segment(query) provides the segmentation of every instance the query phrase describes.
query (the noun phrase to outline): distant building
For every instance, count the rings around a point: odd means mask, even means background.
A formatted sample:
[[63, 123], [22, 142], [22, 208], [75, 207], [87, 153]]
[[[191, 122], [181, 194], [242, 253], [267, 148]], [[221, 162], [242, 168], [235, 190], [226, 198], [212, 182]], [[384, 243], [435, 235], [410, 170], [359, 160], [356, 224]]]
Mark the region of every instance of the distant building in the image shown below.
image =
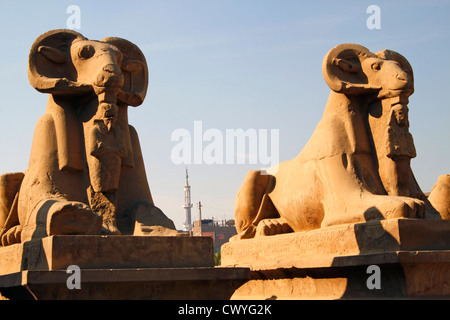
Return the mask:
[[199, 220], [203, 221], [200, 228], [199, 221], [195, 221], [192, 225], [192, 214], [191, 210], [193, 206], [191, 199], [191, 187], [188, 180], [189, 177], [187, 167], [186, 169], [185, 183], [184, 190], [184, 203], [183, 207], [185, 211], [185, 221], [183, 225], [183, 230], [179, 230], [179, 232], [190, 236], [207, 236], [212, 238], [214, 242], [214, 249], [216, 253], [224, 243], [228, 242], [231, 237], [237, 234], [235, 226], [234, 220], [223, 221], [216, 221], [212, 219], [202, 219], [201, 214], [201, 209], [202, 205], [200, 201], [198, 202], [199, 210]]
[[234, 220], [222, 221], [216, 221], [212, 219], [202, 219], [201, 228], [201, 232], [199, 221], [195, 221], [194, 223], [192, 235], [195, 236], [208, 236], [213, 238], [214, 244], [214, 249], [216, 253], [219, 250], [223, 244], [229, 241], [232, 236], [237, 234], [235, 226]]

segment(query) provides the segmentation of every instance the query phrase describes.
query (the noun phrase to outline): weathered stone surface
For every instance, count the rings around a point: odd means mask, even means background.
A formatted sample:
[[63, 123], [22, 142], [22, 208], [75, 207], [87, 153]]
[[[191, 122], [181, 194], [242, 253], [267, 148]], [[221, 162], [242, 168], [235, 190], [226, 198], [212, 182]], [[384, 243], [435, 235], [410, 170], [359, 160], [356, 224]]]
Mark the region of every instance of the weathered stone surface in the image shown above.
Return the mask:
[[444, 219], [450, 219], [450, 174], [444, 174], [446, 175], [441, 175], [436, 183], [433, 187], [428, 198], [432, 204], [441, 214]]
[[324, 78], [331, 91], [324, 113], [309, 141], [295, 158], [278, 164], [266, 172], [252, 171], [247, 174], [236, 197], [235, 208], [236, 227], [238, 232], [237, 239], [242, 239], [322, 228], [334, 225], [385, 219], [407, 218], [448, 219], [449, 200], [429, 201], [419, 187], [411, 169], [410, 162], [416, 155], [412, 136], [409, 131], [408, 106], [409, 98], [414, 91], [413, 71], [407, 59], [400, 54], [391, 50], [385, 50], [373, 53], [363, 46], [352, 44], [341, 44], [330, 50], [325, 56], [322, 69]]
[[159, 226], [143, 226], [137, 223], [135, 227], [134, 236], [189, 236], [186, 234], [180, 233], [176, 230], [171, 229]]
[[[161, 300], [172, 299], [194, 300], [199, 299], [229, 299], [235, 290], [250, 278], [249, 268], [214, 267], [212, 238], [208, 237], [145, 236], [103, 235], [104, 236], [62, 235], [48, 237], [0, 248], [0, 294], [9, 299], [82, 299], [86, 300], [99, 299], [157, 299]], [[67, 267], [76, 265], [80, 268], [80, 289], [69, 288], [67, 284], [68, 278], [71, 274], [66, 272]]]
[[[450, 297], [450, 225], [450, 221], [414, 219], [391, 219], [387, 220], [336, 226], [301, 232], [234, 241], [222, 246], [222, 266], [247, 267], [251, 269], [251, 280], [240, 287], [233, 296], [233, 299], [318, 299], [405, 298], [420, 297], [425, 298]], [[368, 289], [367, 284], [368, 275], [367, 268], [372, 265], [378, 266], [381, 271], [381, 289]]]
[[318, 262], [322, 268], [331, 266], [336, 257], [378, 253], [382, 254], [391, 252], [415, 250], [450, 250], [450, 221], [414, 219], [390, 219], [379, 221], [333, 226], [314, 230], [229, 242], [222, 246], [222, 253], [221, 257], [222, 265], [250, 266], [254, 270], [261, 268], [281, 266], [285, 267], [294, 264], [298, 267], [319, 267]]
[[[235, 208], [237, 235], [222, 247], [221, 261], [224, 266], [245, 266], [251, 269], [252, 279], [237, 290], [233, 298], [274, 298], [293, 299], [389, 297], [407, 298], [420, 296], [433, 297], [450, 297], [450, 223], [449, 219], [450, 201], [449, 175], [440, 176], [428, 199], [421, 190], [413, 174], [410, 163], [416, 154], [413, 138], [409, 131], [408, 106], [409, 98], [414, 91], [414, 78], [411, 66], [405, 57], [389, 49], [373, 53], [363, 46], [352, 44], [341, 44], [330, 50], [324, 57], [322, 68], [324, 78], [331, 91], [323, 116], [307, 144], [295, 158], [277, 165], [266, 172], [252, 171], [247, 174], [236, 197]], [[382, 269], [382, 289], [371, 290], [366, 283], [368, 269], [371, 265]]]
[[62, 236], [53, 236], [31, 241], [21, 244], [17, 244], [0, 249], [0, 274], [5, 274], [28, 270], [64, 270], [70, 265], [76, 265], [83, 269], [140, 268], [165, 268], [188, 267], [214, 267], [212, 239], [205, 237], [178, 237], [156, 236], [72, 236], [64, 235]]
[[[362, 299], [386, 299], [390, 298], [399, 299], [450, 299], [450, 250], [433, 250], [429, 251], [411, 251], [339, 257], [322, 264], [318, 259], [311, 258], [312, 263], [307, 267], [298, 260], [298, 264], [284, 267], [280, 266], [273, 269], [261, 269], [251, 272], [251, 279], [236, 290], [232, 299]], [[379, 267], [380, 281], [380, 288], [369, 288], [367, 282], [372, 273], [368, 271], [369, 266]]]
[[[249, 278], [249, 268], [215, 268], [212, 238], [206, 237], [181, 237], [172, 221], [154, 204], [148, 184], [138, 137], [135, 130], [128, 122], [128, 107], [142, 104], [147, 92], [148, 70], [145, 57], [136, 45], [124, 39], [112, 37], [93, 42], [74, 30], [53, 30], [40, 35], [33, 44], [29, 53], [28, 75], [30, 83], [37, 91], [49, 94], [46, 112], [38, 121], [35, 129], [28, 168], [23, 172], [0, 175], [0, 296], [16, 299], [28, 298], [41, 299], [228, 299], [237, 286]], [[66, 283], [68, 276], [65, 270], [70, 266], [80, 267], [82, 289], [71, 290]]]
[[78, 32], [60, 29], [47, 32], [38, 37], [31, 47], [28, 66], [28, 77], [31, 85], [39, 92], [49, 94], [46, 112], [38, 121], [35, 129], [28, 168], [24, 173], [6, 174], [0, 177], [0, 242], [4, 246], [53, 235], [72, 234], [133, 234], [136, 222], [144, 226], [161, 226], [175, 230], [173, 222], [156, 207], [153, 201], [148, 184], [138, 137], [135, 130], [128, 122], [128, 107], [142, 104], [146, 95], [148, 83], [148, 69], [144, 55], [136, 45], [124, 39], [113, 37], [105, 38], [100, 41], [89, 40]]
[[24, 271], [2, 276], [0, 276], [0, 292], [6, 298], [16, 300], [32, 299], [43, 300], [178, 300], [228, 300], [236, 289], [249, 279], [249, 269], [242, 268], [198, 267], [200, 268], [138, 268], [116, 269], [82, 269], [80, 274], [81, 282], [81, 289], [69, 289], [66, 284], [68, 276], [65, 270], [47, 271]]

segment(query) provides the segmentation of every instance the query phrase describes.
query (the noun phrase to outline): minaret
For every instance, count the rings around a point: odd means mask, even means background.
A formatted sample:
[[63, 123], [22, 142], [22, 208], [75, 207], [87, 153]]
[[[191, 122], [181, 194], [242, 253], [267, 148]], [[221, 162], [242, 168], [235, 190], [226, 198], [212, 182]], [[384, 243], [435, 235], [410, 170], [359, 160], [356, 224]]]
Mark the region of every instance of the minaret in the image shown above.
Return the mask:
[[190, 186], [188, 182], [188, 171], [186, 167], [186, 179], [184, 189], [184, 204], [183, 208], [185, 209], [186, 216], [186, 220], [184, 224], [184, 231], [190, 232], [192, 231], [191, 214], [191, 209], [193, 206], [192, 202], [191, 204], [191, 199]]

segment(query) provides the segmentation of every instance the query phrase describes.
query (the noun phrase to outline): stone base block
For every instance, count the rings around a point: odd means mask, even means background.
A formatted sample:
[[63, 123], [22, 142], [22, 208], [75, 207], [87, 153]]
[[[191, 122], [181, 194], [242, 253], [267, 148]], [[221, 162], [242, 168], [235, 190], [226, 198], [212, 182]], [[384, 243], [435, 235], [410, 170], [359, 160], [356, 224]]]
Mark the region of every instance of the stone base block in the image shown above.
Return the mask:
[[[85, 300], [100, 299], [228, 299], [237, 287], [249, 279], [249, 268], [237, 268], [214, 267], [212, 238], [206, 237], [123, 236], [52, 236], [45, 238], [0, 248], [0, 292], [3, 297], [13, 299], [81, 299]], [[67, 268], [72, 265], [79, 266], [79, 281], [81, 289], [71, 288], [69, 284], [72, 273], [66, 273]]]
[[[331, 227], [323, 229], [230, 242], [222, 246], [222, 266], [249, 267], [251, 271], [251, 280], [242, 285], [233, 295], [232, 299], [333, 299], [396, 298], [400, 299], [419, 298], [450, 298], [450, 221], [433, 221], [409, 219], [394, 219], [388, 220]], [[373, 281], [379, 281], [380, 288], [374, 287]]]
[[109, 236], [81, 235], [73, 236], [65, 235], [63, 236], [53, 236], [0, 248], [0, 275], [27, 270], [64, 270], [70, 265], [76, 265], [83, 269], [139, 268], [192, 267], [214, 267], [212, 239], [205, 237], [176, 237], [154, 236]]
[[229, 300], [235, 290], [249, 279], [249, 269], [243, 268], [198, 267], [200, 268], [162, 268], [98, 269], [80, 269], [80, 288], [69, 289], [67, 282], [73, 283], [69, 278], [73, 274], [67, 274], [65, 270], [39, 271], [26, 271], [0, 276], [0, 292], [4, 299], [21, 300], [150, 300]]

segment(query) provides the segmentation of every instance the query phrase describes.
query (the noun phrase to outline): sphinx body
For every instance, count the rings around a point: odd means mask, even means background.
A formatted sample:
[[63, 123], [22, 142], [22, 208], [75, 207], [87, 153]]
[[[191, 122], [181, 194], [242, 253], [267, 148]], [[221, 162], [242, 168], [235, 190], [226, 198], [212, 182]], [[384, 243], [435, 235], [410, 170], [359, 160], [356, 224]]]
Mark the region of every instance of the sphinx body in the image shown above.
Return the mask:
[[411, 170], [410, 161], [417, 155], [409, 129], [407, 104], [414, 89], [413, 71], [408, 61], [399, 53], [389, 50], [384, 50], [374, 54], [364, 47], [356, 44], [341, 44], [328, 52], [323, 61], [323, 75], [331, 90], [323, 115], [310, 139], [297, 157], [279, 164], [265, 172], [257, 170], [248, 173], [236, 197], [235, 206], [236, 227], [239, 234], [233, 239], [241, 239], [314, 229], [335, 225], [381, 219], [406, 218], [449, 219], [448, 206], [442, 205], [437, 211], [436, 202], [445, 203], [442, 199], [448, 191], [448, 179], [439, 179], [439, 187], [435, 187], [436, 195], [428, 199], [421, 190]]

